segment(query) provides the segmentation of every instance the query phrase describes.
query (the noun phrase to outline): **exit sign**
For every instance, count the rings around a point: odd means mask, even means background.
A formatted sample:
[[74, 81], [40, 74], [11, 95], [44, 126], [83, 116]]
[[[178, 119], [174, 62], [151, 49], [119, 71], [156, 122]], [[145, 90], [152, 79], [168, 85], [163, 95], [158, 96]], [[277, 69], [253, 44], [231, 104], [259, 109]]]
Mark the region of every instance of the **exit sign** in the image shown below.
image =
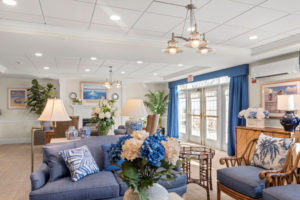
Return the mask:
[[192, 75], [189, 75], [187, 79], [188, 82], [193, 82], [194, 79]]

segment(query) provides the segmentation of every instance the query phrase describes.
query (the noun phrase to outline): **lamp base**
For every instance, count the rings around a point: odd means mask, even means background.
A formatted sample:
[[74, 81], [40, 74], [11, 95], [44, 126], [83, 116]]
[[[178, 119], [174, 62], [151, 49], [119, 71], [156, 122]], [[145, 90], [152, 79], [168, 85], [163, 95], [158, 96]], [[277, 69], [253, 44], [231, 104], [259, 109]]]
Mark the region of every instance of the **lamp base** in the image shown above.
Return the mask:
[[285, 115], [284, 116], [280, 118], [280, 122], [282, 126], [283, 126], [285, 131], [294, 132], [296, 128], [299, 124], [300, 122], [299, 118], [295, 115], [294, 111], [286, 111]]
[[125, 126], [127, 134], [131, 134], [135, 131], [141, 131], [143, 126], [143, 124], [142, 120], [138, 119], [131, 118], [125, 122]]

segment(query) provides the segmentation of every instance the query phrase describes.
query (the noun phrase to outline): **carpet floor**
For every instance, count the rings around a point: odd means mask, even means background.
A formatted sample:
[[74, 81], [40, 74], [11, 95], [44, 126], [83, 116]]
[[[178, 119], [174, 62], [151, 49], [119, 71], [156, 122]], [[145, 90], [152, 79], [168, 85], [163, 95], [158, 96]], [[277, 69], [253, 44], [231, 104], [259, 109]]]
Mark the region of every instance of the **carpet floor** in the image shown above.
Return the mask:
[[[8, 145], [0, 145], [0, 200], [27, 200], [29, 195], [31, 185], [29, 178], [31, 171], [31, 149], [30, 144], [12, 144]], [[182, 197], [186, 200], [206, 200], [206, 190], [196, 184], [188, 184], [188, 188], [186, 194]], [[220, 166], [219, 162], [219, 158], [226, 156], [225, 152], [217, 150], [213, 162], [212, 178], [213, 182], [213, 190], [209, 192], [211, 196], [211, 200], [217, 199], [216, 184], [216, 170], [225, 166]], [[35, 157], [34, 169], [37, 169], [40, 165], [42, 161], [42, 151], [41, 146], [35, 146], [34, 153]], [[198, 170], [198, 166], [197, 162], [192, 161], [192, 177], [197, 176]], [[222, 200], [231, 200], [231, 198], [224, 194], [222, 194]], [[186, 145], [194, 145], [196, 144], [184, 143]]]

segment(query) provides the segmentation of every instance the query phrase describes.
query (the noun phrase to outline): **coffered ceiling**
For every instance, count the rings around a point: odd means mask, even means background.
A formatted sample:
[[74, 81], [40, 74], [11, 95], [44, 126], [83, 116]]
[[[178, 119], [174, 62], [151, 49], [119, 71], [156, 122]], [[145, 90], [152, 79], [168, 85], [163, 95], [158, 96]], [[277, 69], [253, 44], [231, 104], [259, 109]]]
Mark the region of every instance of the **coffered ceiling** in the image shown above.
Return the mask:
[[[180, 35], [182, 31], [187, 35], [187, 27], [183, 28], [186, 12], [184, 6], [189, 4], [189, 0], [55, 0], [17, 0], [17, 6], [8, 6], [0, 1], [0, 72], [5, 70], [5, 74], [19, 74], [53, 78], [75, 78], [104, 80], [108, 75], [108, 66], [113, 65], [114, 77], [122, 80], [149, 81], [168, 81], [193, 73], [197, 74], [258, 60], [263, 58], [293, 51], [300, 51], [300, 0], [193, 0], [197, 8], [196, 15], [199, 32], [205, 32], [210, 45], [215, 50], [212, 54], [203, 55], [195, 53], [192, 49], [187, 49], [181, 41], [180, 45], [185, 52], [178, 55], [169, 55], [162, 52], [172, 32]], [[113, 15], [117, 15], [122, 18], [118, 21], [112, 21], [109, 17]], [[35, 52], [40, 52], [44, 55], [40, 57], [34, 56]], [[256, 40], [250, 40], [249, 36], [257, 36]], [[98, 60], [91, 60], [90, 57], [96, 57]], [[139, 60], [144, 62], [138, 65]], [[44, 67], [50, 68], [45, 71]]]

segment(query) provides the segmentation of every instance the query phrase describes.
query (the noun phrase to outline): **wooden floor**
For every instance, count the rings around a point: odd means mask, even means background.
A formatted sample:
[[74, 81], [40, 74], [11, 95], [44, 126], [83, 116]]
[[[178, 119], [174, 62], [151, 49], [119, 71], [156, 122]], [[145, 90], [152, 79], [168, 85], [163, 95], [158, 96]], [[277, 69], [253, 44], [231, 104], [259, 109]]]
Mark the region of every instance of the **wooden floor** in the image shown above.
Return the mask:
[[[29, 178], [31, 171], [30, 144], [14, 144], [12, 145], [0, 145], [0, 200], [27, 200], [30, 190], [31, 185]], [[201, 187], [195, 184], [189, 184], [187, 192], [184, 196], [184, 200], [206, 200], [206, 191]], [[216, 155], [213, 161], [213, 191], [211, 191], [211, 200], [216, 200], [216, 169], [221, 168], [218, 161], [220, 157], [226, 156], [225, 152], [220, 151], [216, 151]], [[42, 153], [40, 145], [39, 147], [35, 147], [35, 170], [39, 167], [42, 161]], [[192, 162], [192, 176], [196, 175], [198, 168], [197, 163]], [[232, 199], [222, 193], [222, 199], [226, 200], [230, 200]]]

